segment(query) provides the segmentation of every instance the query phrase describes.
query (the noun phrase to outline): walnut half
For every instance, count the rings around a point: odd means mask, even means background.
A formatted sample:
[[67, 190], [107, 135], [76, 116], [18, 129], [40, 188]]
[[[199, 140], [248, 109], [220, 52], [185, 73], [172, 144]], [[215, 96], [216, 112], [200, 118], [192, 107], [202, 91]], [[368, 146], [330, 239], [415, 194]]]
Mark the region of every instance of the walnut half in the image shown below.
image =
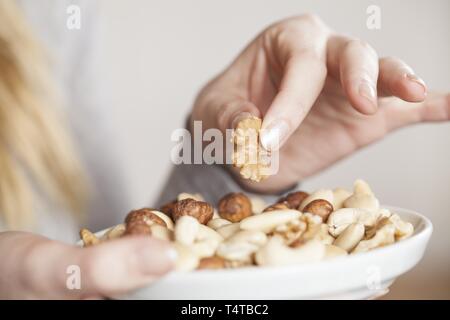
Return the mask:
[[261, 129], [262, 119], [255, 117], [250, 117], [240, 121], [237, 125], [233, 133], [233, 143], [234, 145], [232, 157], [233, 165], [240, 169], [240, 174], [243, 178], [258, 182], [269, 177], [270, 161], [270, 153], [263, 148], [259, 140], [259, 134]]

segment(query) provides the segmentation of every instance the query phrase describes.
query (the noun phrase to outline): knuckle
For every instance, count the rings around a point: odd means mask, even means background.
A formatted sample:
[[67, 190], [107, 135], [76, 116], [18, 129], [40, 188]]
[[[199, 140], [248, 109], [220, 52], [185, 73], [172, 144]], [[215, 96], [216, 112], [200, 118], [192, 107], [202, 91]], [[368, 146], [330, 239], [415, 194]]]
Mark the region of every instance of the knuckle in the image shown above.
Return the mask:
[[320, 17], [316, 14], [312, 13], [307, 13], [300, 15], [295, 18], [296, 20], [308, 22], [310, 24], [316, 26], [322, 26], [324, 23]]
[[367, 41], [360, 39], [351, 39], [346, 43], [345, 48], [346, 51], [361, 50], [361, 49], [368, 53], [373, 57], [377, 57], [377, 55], [376, 51]]

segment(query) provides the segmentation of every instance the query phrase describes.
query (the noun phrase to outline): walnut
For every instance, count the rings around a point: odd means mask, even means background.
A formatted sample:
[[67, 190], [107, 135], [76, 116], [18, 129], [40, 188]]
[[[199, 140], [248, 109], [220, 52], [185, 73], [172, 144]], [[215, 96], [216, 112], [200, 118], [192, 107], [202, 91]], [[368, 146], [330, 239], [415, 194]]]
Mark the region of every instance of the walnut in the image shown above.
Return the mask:
[[308, 197], [310, 195], [306, 192], [302, 191], [296, 191], [298, 192], [293, 192], [278, 200], [278, 203], [287, 203], [288, 207], [291, 209], [298, 209], [304, 199]]
[[232, 222], [238, 222], [247, 217], [252, 215], [252, 207], [250, 199], [242, 193], [230, 193], [226, 195], [219, 201], [218, 208], [219, 215], [223, 218], [228, 220]]
[[270, 153], [261, 146], [259, 139], [259, 133], [261, 128], [262, 120], [256, 117], [250, 117], [240, 121], [237, 125], [233, 133], [233, 141], [234, 145], [232, 157], [233, 165], [240, 169], [240, 173], [243, 178], [258, 182], [269, 177], [270, 161]]
[[329, 202], [327, 200], [321, 199], [316, 199], [309, 203], [303, 210], [303, 212], [308, 212], [317, 215], [321, 217], [323, 221], [327, 221], [328, 217], [334, 210], [333, 205]]
[[263, 210], [263, 212], [268, 212], [278, 210], [283, 210], [290, 209], [290, 208], [287, 202], [285, 201], [281, 202], [279, 202], [272, 205], [271, 205]]
[[198, 269], [221, 269], [225, 268], [225, 259], [222, 258], [217, 256], [211, 256], [213, 257], [209, 257], [203, 258], [201, 259], [197, 268]]
[[207, 224], [212, 217], [213, 217], [214, 209], [209, 203], [201, 201], [197, 201], [189, 198], [176, 202], [173, 209], [172, 217], [175, 221], [184, 215], [188, 215], [194, 217], [202, 224]]

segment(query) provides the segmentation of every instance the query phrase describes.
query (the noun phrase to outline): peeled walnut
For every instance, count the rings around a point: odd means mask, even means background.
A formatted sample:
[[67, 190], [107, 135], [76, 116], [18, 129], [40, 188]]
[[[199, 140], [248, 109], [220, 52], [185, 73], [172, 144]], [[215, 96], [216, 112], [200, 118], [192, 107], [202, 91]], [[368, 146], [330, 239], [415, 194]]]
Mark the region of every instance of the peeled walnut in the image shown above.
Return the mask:
[[327, 221], [328, 217], [334, 210], [333, 205], [326, 200], [322, 199], [316, 199], [318, 200], [314, 200], [307, 205], [303, 210], [303, 212], [308, 212], [317, 215], [321, 217], [323, 221]]
[[164, 227], [167, 227], [165, 221], [156, 214], [152, 212], [152, 209], [148, 208], [141, 208], [143, 209], [134, 210], [129, 213], [126, 217], [125, 220], [125, 224], [127, 225], [135, 221], [142, 221], [149, 225], [153, 224], [154, 223], [158, 224]]
[[279, 203], [287, 203], [290, 209], [297, 209], [301, 204], [303, 200], [309, 196], [309, 194], [305, 192], [301, 191], [296, 191], [298, 192], [293, 192], [278, 200]]
[[225, 268], [225, 259], [222, 258], [217, 256], [211, 256], [213, 257], [209, 257], [203, 258], [201, 259], [197, 268], [198, 269], [221, 269]]
[[176, 221], [178, 219], [182, 216], [187, 215], [194, 217], [202, 224], [207, 224], [213, 216], [214, 209], [210, 204], [202, 201], [198, 201], [189, 198], [176, 202], [173, 208], [172, 214], [172, 218]]
[[266, 151], [261, 145], [259, 139], [259, 133], [261, 128], [262, 120], [259, 118], [253, 116], [242, 120], [238, 123], [233, 133], [233, 141], [234, 145], [232, 157], [233, 165], [240, 169], [240, 174], [243, 178], [258, 182], [267, 178], [271, 174], [270, 170], [270, 152]]
[[228, 220], [232, 222], [238, 222], [247, 217], [252, 215], [252, 205], [250, 200], [247, 196], [242, 193], [229, 193], [220, 200], [218, 205], [218, 209], [219, 215], [223, 218]]
[[290, 208], [287, 202], [281, 202], [274, 204], [264, 209], [263, 212], [268, 212], [272, 211], [281, 210], [290, 209]]

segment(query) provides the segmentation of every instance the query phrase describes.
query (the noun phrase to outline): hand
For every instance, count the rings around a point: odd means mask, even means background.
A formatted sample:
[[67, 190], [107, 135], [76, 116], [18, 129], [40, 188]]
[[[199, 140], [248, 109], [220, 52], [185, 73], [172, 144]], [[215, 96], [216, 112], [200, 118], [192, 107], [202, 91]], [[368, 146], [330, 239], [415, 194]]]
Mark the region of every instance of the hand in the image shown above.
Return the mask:
[[448, 94], [428, 94], [425, 83], [414, 74], [413, 70], [401, 60], [389, 57], [379, 58], [373, 48], [365, 42], [337, 34], [331, 30], [316, 16], [304, 15], [279, 22], [264, 30], [237, 58], [228, 68], [203, 88], [194, 105], [192, 120], [202, 120], [204, 129], [212, 128], [231, 129], [237, 120], [250, 114], [263, 118], [261, 142], [267, 149], [271, 147], [274, 129], [280, 134], [280, 171], [261, 183], [239, 180], [245, 187], [262, 192], [275, 192], [288, 187], [314, 174], [366, 145], [376, 141], [395, 129], [423, 121], [445, 121], [450, 119], [450, 98]]
[[[0, 236], [0, 299], [85, 299], [111, 297], [145, 285], [157, 279], [166, 273], [172, 268], [175, 256], [173, 250], [168, 243], [147, 237], [128, 237], [115, 240], [87, 248], [81, 248], [67, 245], [39, 236], [22, 232], [2, 232]], [[77, 265], [80, 269], [81, 288], [70, 290], [66, 284], [68, 276], [67, 269], [70, 265]]]

